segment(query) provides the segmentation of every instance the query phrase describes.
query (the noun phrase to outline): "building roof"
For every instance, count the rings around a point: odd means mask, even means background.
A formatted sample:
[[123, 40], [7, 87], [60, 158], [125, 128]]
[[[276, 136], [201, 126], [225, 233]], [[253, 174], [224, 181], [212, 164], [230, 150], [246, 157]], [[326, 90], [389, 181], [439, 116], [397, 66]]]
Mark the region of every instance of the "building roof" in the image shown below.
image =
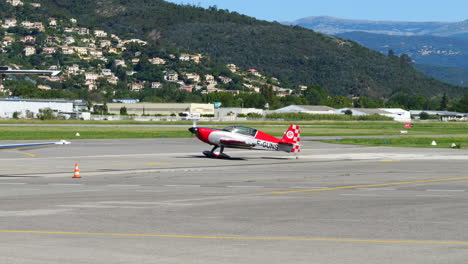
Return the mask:
[[447, 116], [461, 116], [466, 115], [463, 113], [447, 111], [442, 111], [424, 110], [410, 110], [410, 113], [413, 115], [420, 115], [420, 113], [425, 112], [430, 115]]
[[330, 111], [335, 111], [336, 109], [327, 106], [315, 105], [291, 105], [286, 107], [275, 110], [275, 112], [300, 112], [317, 111], [321, 111], [325, 112]]
[[338, 112], [343, 112], [347, 110], [350, 110], [354, 112], [360, 112], [368, 115], [379, 114], [379, 115], [392, 114], [392, 113], [381, 109], [375, 108], [343, 108], [338, 110], [340, 111]]

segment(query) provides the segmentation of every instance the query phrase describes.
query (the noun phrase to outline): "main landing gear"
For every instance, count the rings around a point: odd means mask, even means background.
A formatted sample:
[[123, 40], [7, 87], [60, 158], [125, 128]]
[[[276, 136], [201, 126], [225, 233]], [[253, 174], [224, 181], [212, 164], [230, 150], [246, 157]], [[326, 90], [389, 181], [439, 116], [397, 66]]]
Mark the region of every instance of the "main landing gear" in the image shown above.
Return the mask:
[[218, 153], [213, 152], [219, 147], [215, 145], [211, 151], [204, 151], [203, 154], [208, 157], [211, 158], [228, 159], [232, 158], [228, 155], [223, 153], [224, 149], [224, 146], [220, 146], [220, 152]]

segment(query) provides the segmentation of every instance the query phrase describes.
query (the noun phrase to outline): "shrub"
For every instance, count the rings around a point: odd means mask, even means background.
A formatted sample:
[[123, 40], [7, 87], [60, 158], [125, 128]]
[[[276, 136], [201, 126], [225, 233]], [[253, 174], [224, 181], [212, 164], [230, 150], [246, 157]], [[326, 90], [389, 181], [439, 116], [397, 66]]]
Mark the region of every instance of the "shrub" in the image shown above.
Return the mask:
[[429, 115], [427, 112], [421, 112], [419, 116], [420, 116], [420, 120], [425, 120], [429, 119], [430, 116]]

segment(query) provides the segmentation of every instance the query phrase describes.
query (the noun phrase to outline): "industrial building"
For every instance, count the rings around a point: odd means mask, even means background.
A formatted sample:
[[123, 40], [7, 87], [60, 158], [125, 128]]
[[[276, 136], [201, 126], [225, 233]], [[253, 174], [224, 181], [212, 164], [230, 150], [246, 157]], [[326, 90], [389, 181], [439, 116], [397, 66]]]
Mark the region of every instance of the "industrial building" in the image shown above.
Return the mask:
[[41, 99], [37, 100], [33, 99], [26, 99], [15, 98], [11, 99], [0, 99], [0, 118], [12, 118], [15, 112], [17, 113], [17, 117], [24, 118], [35, 118], [41, 109], [50, 109], [57, 112], [73, 112], [73, 102], [67, 100], [45, 99]]
[[327, 106], [317, 105], [289, 105], [291, 106], [284, 107], [270, 112], [275, 113], [299, 113], [318, 114], [336, 114], [336, 109]]
[[120, 110], [125, 107], [128, 115], [163, 115], [168, 116], [173, 114], [177, 114], [187, 112], [194, 112], [199, 113], [202, 115], [214, 115], [214, 105], [212, 104], [183, 103], [111, 103], [107, 104], [109, 114], [120, 114]]
[[394, 119], [395, 121], [402, 122], [410, 122], [411, 120], [411, 116], [409, 111], [399, 108], [341, 108], [343, 109], [339, 109], [335, 112], [338, 114], [345, 114], [346, 111], [351, 111], [353, 116], [365, 116], [372, 115], [376, 114], [389, 117]]

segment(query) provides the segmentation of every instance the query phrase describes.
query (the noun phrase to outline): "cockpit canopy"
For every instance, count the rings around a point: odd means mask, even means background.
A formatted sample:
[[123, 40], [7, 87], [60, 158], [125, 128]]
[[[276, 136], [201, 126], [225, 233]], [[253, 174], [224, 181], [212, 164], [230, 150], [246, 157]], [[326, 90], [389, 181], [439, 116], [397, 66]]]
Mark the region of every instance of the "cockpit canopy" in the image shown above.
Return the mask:
[[241, 126], [229, 126], [225, 128], [222, 130], [226, 131], [240, 134], [254, 137], [257, 133], [257, 130], [249, 127]]

